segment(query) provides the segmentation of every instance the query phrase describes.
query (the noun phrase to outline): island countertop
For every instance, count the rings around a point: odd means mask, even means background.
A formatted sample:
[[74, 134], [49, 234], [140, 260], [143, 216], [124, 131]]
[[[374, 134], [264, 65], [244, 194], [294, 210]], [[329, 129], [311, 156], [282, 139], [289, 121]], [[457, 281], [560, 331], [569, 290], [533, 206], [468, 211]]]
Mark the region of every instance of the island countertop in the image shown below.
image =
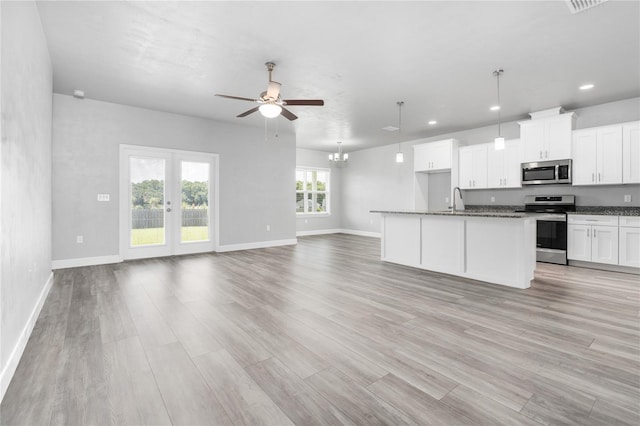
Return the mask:
[[431, 211], [409, 210], [371, 210], [370, 213], [393, 214], [424, 215], [448, 216], [452, 217], [463, 216], [477, 217], [498, 218], [522, 218], [526, 216], [526, 213], [514, 212], [476, 211], [469, 211], [463, 210], [453, 213], [450, 211]]

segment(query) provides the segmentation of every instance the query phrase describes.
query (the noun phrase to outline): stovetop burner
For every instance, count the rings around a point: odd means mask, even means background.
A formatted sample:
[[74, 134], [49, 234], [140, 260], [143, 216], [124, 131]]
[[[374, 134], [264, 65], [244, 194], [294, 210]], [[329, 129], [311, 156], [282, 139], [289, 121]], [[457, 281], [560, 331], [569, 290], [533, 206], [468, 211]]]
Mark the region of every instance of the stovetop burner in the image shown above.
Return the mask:
[[575, 212], [575, 195], [549, 196], [537, 196], [529, 195], [525, 197], [525, 208], [521, 212], [534, 213], [558, 213]]

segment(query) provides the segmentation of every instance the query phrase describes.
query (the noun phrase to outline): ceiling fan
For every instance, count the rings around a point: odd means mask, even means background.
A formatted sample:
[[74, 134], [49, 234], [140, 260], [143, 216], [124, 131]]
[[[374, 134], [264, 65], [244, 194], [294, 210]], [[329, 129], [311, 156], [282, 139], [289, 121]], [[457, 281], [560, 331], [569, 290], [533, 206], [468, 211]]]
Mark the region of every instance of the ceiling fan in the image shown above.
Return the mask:
[[272, 80], [272, 73], [275, 67], [275, 63], [271, 62], [266, 62], [265, 64], [269, 73], [269, 78], [267, 90], [261, 93], [258, 99], [247, 98], [220, 94], [214, 95], [225, 98], [255, 102], [261, 104], [236, 116], [239, 117], [244, 117], [258, 111], [264, 116], [268, 118], [274, 118], [281, 114], [290, 121], [296, 120], [298, 117], [290, 111], [284, 107], [285, 105], [292, 106], [324, 106], [324, 100], [299, 100], [301, 99], [285, 100], [281, 99], [280, 94], [281, 83], [276, 82]]

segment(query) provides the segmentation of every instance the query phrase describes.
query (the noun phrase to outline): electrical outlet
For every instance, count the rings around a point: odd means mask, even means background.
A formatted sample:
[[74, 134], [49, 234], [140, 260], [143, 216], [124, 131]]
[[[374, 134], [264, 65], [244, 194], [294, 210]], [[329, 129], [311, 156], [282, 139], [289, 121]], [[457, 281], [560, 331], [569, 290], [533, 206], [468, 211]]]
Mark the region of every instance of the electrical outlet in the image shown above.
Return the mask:
[[97, 194], [97, 201], [104, 202], [108, 202], [110, 199], [110, 194]]
[[266, 230], [269, 231], [270, 231], [271, 227], [270, 229], [270, 225], [266, 225]]
[[493, 204], [495, 202], [495, 198], [493, 195], [490, 199], [490, 200]]
[[78, 244], [82, 244], [83, 242], [83, 237], [82, 235], [78, 235], [76, 238], [76, 240]]
[[449, 203], [449, 197], [445, 197], [445, 203]]
[[632, 201], [632, 198], [630, 194], [626, 194], [628, 195], [624, 195], [624, 202], [627, 202], [628, 203]]

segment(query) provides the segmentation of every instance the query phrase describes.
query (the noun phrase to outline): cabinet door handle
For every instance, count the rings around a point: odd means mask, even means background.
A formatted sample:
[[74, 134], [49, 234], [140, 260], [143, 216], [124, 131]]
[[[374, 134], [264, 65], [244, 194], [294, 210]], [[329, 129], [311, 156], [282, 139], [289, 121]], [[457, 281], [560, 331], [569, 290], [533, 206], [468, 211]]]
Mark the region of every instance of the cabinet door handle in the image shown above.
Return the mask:
[[587, 232], [587, 238], [591, 237], [590, 236], [590, 230], [588, 227]]
[[544, 151], [540, 151], [539, 158], [542, 159], [543, 158], [543, 154], [542, 156], [543, 152]]
[[545, 158], [548, 158], [548, 152], [549, 151], [545, 150]]
[[595, 180], [595, 173], [592, 173], [592, 182], [596, 181]]
[[597, 232], [594, 228], [593, 233], [593, 238], [596, 238], [597, 234]]
[[598, 176], [598, 181], [601, 182], [601, 174], [599, 171]]

